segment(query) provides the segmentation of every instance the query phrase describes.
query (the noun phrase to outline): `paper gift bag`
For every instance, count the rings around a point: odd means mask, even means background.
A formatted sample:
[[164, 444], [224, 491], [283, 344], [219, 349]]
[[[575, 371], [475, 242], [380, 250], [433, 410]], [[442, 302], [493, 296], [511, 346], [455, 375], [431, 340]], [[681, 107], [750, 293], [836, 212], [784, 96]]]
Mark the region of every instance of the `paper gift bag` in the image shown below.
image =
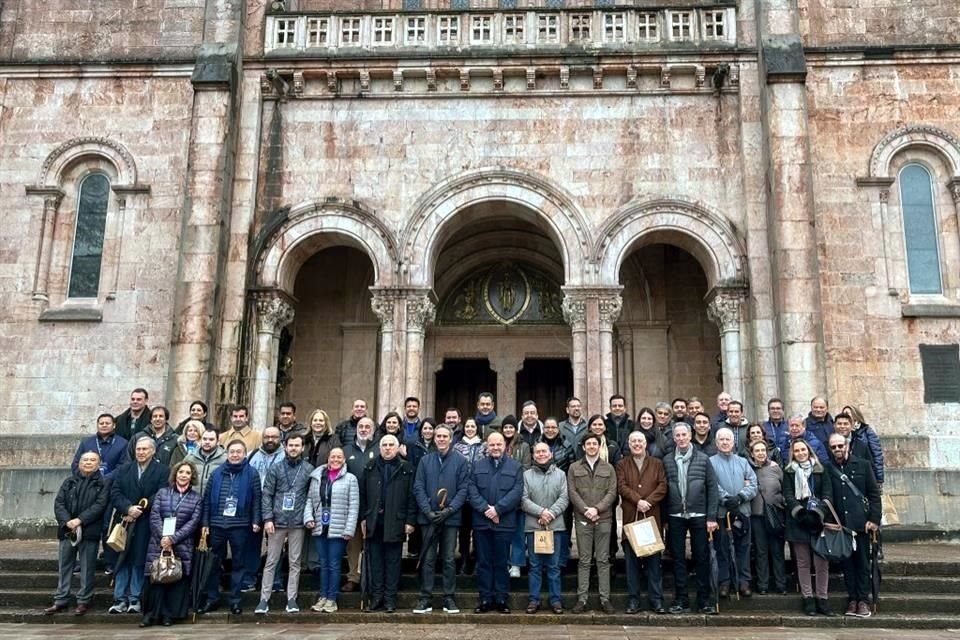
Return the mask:
[[555, 549], [554, 544], [554, 532], [551, 530], [544, 529], [542, 530], [533, 531], [534, 539], [534, 553], [539, 554], [548, 555], [553, 554]]
[[127, 524], [124, 522], [118, 522], [112, 529], [106, 541], [106, 545], [118, 553], [123, 552], [127, 543]]
[[623, 526], [623, 531], [627, 537], [633, 550], [638, 558], [648, 557], [665, 549], [659, 529], [654, 518], [650, 517], [639, 519], [639, 512], [638, 519]]
[[900, 525], [900, 520], [896, 507], [891, 496], [887, 494], [882, 494], [882, 516], [881, 523], [883, 526]]

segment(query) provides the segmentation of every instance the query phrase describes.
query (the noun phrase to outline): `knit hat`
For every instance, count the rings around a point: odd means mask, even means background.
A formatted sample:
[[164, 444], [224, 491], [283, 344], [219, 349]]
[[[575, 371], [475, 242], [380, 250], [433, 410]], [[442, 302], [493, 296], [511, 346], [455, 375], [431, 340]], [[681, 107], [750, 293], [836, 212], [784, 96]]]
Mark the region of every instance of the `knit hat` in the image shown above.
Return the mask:
[[511, 425], [516, 428], [518, 427], [518, 420], [514, 415], [510, 414], [501, 419], [501, 428], [506, 426]]

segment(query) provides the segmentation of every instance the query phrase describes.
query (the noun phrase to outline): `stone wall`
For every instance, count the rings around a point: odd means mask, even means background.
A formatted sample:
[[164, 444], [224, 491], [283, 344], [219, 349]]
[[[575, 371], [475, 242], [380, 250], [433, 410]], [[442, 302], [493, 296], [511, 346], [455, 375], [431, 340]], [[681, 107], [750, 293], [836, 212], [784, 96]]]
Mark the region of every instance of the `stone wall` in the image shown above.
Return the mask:
[[[154, 392], [150, 403], [162, 401], [167, 373], [183, 191], [192, 92], [188, 77], [161, 78], [120, 72], [117, 77], [88, 79], [23, 77], [0, 80], [3, 130], [0, 146], [0, 207], [5, 213], [0, 232], [0, 365], [5, 380], [0, 387], [0, 434], [22, 433], [35, 427], [46, 432], [76, 433], [81, 425], [91, 425], [100, 411], [122, 411], [131, 388], [142, 385]], [[126, 150], [137, 171], [137, 182], [150, 191], [126, 194], [126, 209], [121, 217], [118, 193], [111, 193], [99, 300], [83, 307], [103, 315], [100, 322], [38, 321], [42, 312], [78, 308], [64, 303], [73, 239], [77, 182], [86, 170], [100, 169], [113, 176], [117, 169], [98, 155], [67, 164], [61, 187], [64, 191], [52, 237], [48, 302], [33, 300], [45, 198], [25, 192], [25, 187], [40, 182], [44, 163], [53, 150], [72, 140], [87, 139], [91, 148], [113, 144]]]
[[800, 32], [807, 46], [836, 46], [841, 45], [864, 46], [883, 46], [921, 44], [960, 44], [960, 13], [954, 0], [798, 0]]
[[[960, 312], [949, 310], [957, 302], [956, 274], [960, 271], [960, 238], [957, 231], [957, 208], [947, 187], [946, 158], [928, 148], [924, 160], [941, 171], [935, 178], [945, 284], [944, 311], [954, 317], [903, 317], [911, 298], [908, 289], [896, 183], [890, 186], [886, 224], [881, 213], [879, 189], [857, 186], [856, 179], [868, 174], [872, 150], [887, 135], [906, 125], [930, 125], [957, 136], [960, 132], [960, 65], [906, 61], [896, 64], [857, 63], [827, 67], [814, 59], [807, 79], [821, 274], [821, 284], [829, 393], [835, 407], [852, 402], [864, 406], [869, 421], [883, 434], [939, 434], [931, 444], [930, 459], [946, 464], [949, 452], [934, 453], [938, 448], [957, 449], [960, 434], [955, 405], [925, 405], [919, 355], [920, 343], [944, 344], [960, 342]], [[894, 156], [893, 170], [907, 158], [916, 158], [916, 150]]]
[[202, 39], [207, 0], [61, 0], [11, 0], [0, 5], [0, 60], [31, 61], [63, 61], [132, 60], [190, 60]]

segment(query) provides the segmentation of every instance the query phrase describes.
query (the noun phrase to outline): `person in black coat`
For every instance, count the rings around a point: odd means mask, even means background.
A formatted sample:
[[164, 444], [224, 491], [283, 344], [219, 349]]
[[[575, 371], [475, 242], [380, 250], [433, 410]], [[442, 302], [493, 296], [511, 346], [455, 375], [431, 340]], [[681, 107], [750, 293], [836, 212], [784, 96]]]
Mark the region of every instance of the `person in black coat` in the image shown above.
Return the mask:
[[[153, 499], [158, 490], [167, 485], [169, 471], [167, 466], [161, 464], [154, 459], [156, 445], [152, 438], [142, 438], [136, 441], [135, 460], [125, 465], [114, 474], [111, 485], [111, 506], [116, 510], [110, 526], [122, 520], [129, 523], [127, 546], [125, 553], [115, 568], [114, 602], [109, 609], [109, 613], [142, 613], [140, 600], [144, 584], [144, 569], [150, 535], [149, 514]], [[145, 499], [147, 507], [140, 506]]]
[[50, 616], [66, 609], [70, 600], [72, 575], [78, 556], [80, 563], [80, 589], [77, 595], [77, 604], [75, 615], [80, 616], [85, 614], [93, 597], [96, 557], [103, 526], [103, 515], [107, 506], [109, 494], [107, 482], [100, 474], [100, 458], [96, 451], [83, 453], [80, 457], [77, 471], [63, 482], [55, 499], [54, 508], [58, 526], [59, 552], [59, 579], [53, 605], [44, 611]]
[[368, 567], [370, 600], [368, 611], [395, 611], [400, 577], [402, 546], [406, 536], [412, 533], [418, 512], [414, 492], [415, 471], [412, 465], [399, 457], [399, 442], [395, 436], [387, 434], [381, 438], [379, 444], [380, 455], [369, 463], [364, 471], [361, 489], [361, 532], [367, 547], [366, 561], [370, 563]]
[[129, 408], [115, 417], [116, 429], [117, 434], [129, 442], [133, 435], [149, 427], [151, 411], [147, 405], [148, 395], [147, 391], [141, 387], [132, 391], [130, 395]]
[[843, 435], [835, 433], [828, 437], [831, 459], [827, 467], [835, 498], [835, 507], [842, 524], [857, 533], [859, 542], [850, 557], [843, 562], [843, 571], [848, 594], [847, 616], [869, 617], [871, 613], [872, 590], [868, 559], [870, 534], [879, 528], [882, 512], [881, 497], [872, 466], [869, 460], [850, 455], [847, 441]]

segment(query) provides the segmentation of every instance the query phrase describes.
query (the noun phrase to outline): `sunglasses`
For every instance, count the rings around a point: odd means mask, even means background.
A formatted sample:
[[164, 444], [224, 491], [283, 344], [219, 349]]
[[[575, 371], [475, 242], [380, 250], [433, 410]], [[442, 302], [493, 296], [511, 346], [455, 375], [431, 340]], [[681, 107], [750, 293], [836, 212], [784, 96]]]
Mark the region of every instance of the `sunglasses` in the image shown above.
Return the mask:
[[832, 450], [840, 450], [845, 448], [846, 446], [847, 445], [831, 445], [830, 448]]

